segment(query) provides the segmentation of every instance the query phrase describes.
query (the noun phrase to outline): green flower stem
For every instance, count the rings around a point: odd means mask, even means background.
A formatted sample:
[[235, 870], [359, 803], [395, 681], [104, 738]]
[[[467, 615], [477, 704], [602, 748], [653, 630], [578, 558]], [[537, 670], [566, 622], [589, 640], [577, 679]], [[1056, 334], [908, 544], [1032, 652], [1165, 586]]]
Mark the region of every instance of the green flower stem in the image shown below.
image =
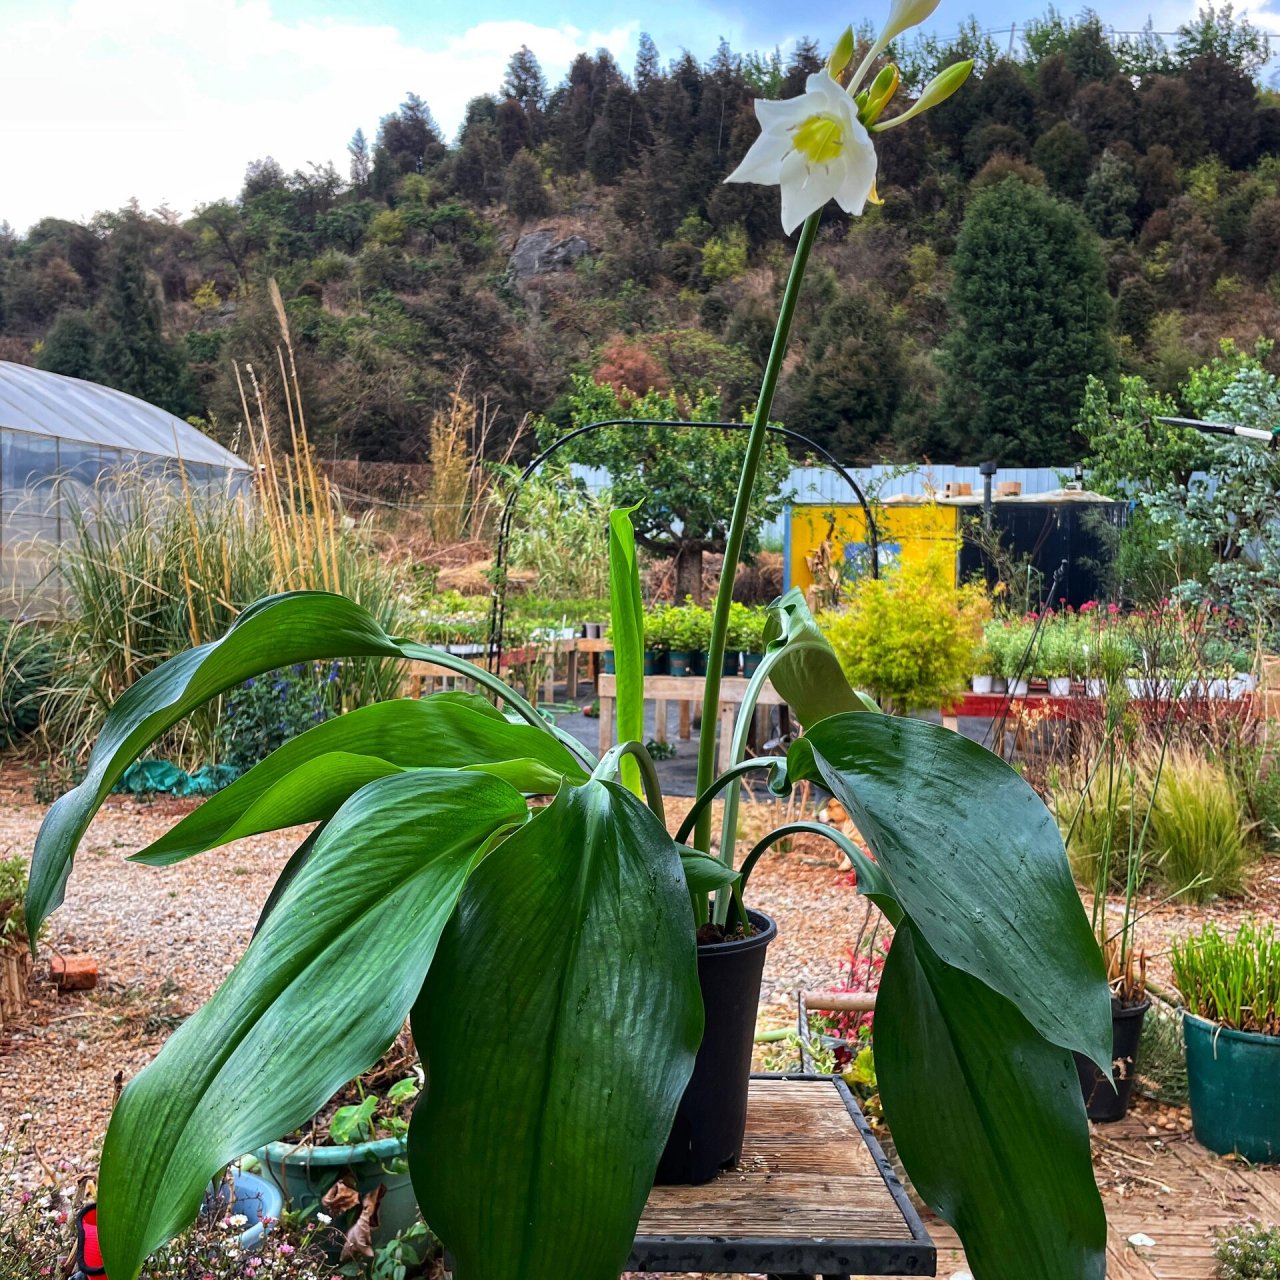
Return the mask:
[[787, 763], [786, 756], [778, 757], [757, 757], [735, 765], [716, 778], [711, 786], [699, 795], [683, 821], [675, 837], [677, 843], [685, 843], [704, 811], [709, 814], [712, 802], [719, 793], [733, 781], [750, 772], [765, 769], [785, 768]]
[[[700, 797], [710, 786], [714, 776], [715, 742], [724, 653], [726, 648], [730, 607], [737, 566], [742, 552], [753, 490], [765, 441], [772, 404], [805, 269], [817, 233], [822, 210], [812, 213], [802, 228], [785, 291], [749, 437], [725, 548], [721, 580], [715, 600], [699, 741], [696, 792]], [[706, 853], [711, 847], [711, 811], [707, 807], [698, 817], [694, 845]]]
[[665, 826], [665, 811], [661, 787], [653, 760], [646, 748], [638, 742], [630, 741], [617, 745], [608, 751], [595, 767], [591, 776], [593, 781], [605, 781], [619, 773], [623, 758], [633, 758], [638, 764], [646, 802], [651, 810]]

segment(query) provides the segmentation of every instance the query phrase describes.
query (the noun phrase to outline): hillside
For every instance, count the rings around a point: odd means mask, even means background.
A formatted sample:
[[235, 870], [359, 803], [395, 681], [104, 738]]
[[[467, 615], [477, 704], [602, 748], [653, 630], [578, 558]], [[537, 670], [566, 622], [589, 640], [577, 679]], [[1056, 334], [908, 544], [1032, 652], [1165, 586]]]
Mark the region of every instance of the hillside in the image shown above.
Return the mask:
[[[735, 415], [754, 395], [788, 258], [773, 188], [721, 183], [755, 137], [754, 98], [794, 95], [822, 61], [818, 46], [803, 42], [787, 59], [720, 48], [705, 65], [687, 52], [666, 63], [648, 39], [628, 74], [605, 53], [577, 59], [563, 84], [548, 88], [532, 51], [517, 50], [501, 87], [472, 101], [458, 139], [446, 142], [422, 99], [411, 93], [370, 141], [356, 133], [346, 176], [329, 167], [286, 173], [270, 157], [249, 163], [241, 192], [201, 206], [188, 218], [127, 208], [80, 224], [46, 218], [21, 237], [0, 226], [0, 357], [100, 380], [196, 418], [230, 444], [244, 415], [236, 365], [252, 363], [263, 396], [277, 396], [276, 324], [265, 283], [274, 276], [287, 302], [313, 436], [325, 455], [398, 463], [425, 459], [430, 419], [465, 370], [468, 393], [496, 413], [488, 445], [498, 453], [528, 412], [565, 419], [570, 375], [587, 372], [618, 387], [720, 393], [724, 412]], [[1115, 37], [1092, 15], [1030, 23], [1010, 53], [967, 23], [952, 42], [922, 39], [893, 51], [904, 73], [895, 115], [942, 65], [973, 56], [974, 79], [937, 111], [878, 138], [881, 204], [856, 221], [829, 207], [801, 308], [776, 415], [852, 462], [923, 456], [964, 463], [993, 455], [1009, 466], [1059, 463], [1081, 452], [1073, 430], [1087, 377], [1138, 373], [1166, 392], [1229, 335], [1245, 346], [1276, 329], [1280, 302], [1280, 107], [1256, 79], [1268, 55], [1265, 39], [1226, 9], [1208, 10], [1174, 37]]]

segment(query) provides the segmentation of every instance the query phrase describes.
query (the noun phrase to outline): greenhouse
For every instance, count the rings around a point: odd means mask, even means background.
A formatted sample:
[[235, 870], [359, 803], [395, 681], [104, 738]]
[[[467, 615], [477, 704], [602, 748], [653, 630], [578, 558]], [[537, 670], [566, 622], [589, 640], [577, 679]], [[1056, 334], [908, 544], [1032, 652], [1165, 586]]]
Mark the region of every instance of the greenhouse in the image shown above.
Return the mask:
[[235, 494], [250, 483], [250, 465], [175, 415], [112, 388], [8, 362], [0, 362], [0, 613], [29, 612], [56, 599], [57, 586], [50, 576], [50, 553], [62, 542], [69, 509], [84, 510], [109, 495], [111, 478], [127, 471], [187, 489], [194, 495]]

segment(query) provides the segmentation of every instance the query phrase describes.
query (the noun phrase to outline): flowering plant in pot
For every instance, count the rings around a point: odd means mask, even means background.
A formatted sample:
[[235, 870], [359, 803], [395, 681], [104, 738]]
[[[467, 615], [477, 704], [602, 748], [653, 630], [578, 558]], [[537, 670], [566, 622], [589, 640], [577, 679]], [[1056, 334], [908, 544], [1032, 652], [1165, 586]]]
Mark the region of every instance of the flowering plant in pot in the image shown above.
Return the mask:
[[[300, 734], [136, 856], [149, 864], [172, 862], [258, 831], [317, 823], [283, 870], [255, 938], [222, 986], [122, 1091], [104, 1144], [99, 1198], [104, 1254], [112, 1280], [134, 1280], [147, 1254], [193, 1217], [208, 1177], [230, 1159], [296, 1126], [383, 1052], [409, 1016], [427, 1081], [408, 1130], [408, 1163], [423, 1216], [451, 1252], [459, 1280], [614, 1280], [621, 1270], [717, 1005], [702, 998], [698, 934], [756, 948], [772, 924], [743, 908], [751, 869], [771, 845], [805, 824], [783, 824], [738, 858], [736, 810], [742, 775], [762, 770], [776, 793], [813, 780], [841, 799], [876, 858], [825, 827], [855, 865], [858, 883], [896, 926], [877, 1017], [877, 1077], [886, 1116], [918, 1192], [958, 1229], [977, 1280], [1102, 1277], [1106, 1229], [1069, 1052], [1108, 1062], [1109, 1013], [1104, 973], [1051, 816], [1023, 779], [987, 750], [936, 725], [884, 715], [850, 687], [797, 592], [774, 604], [764, 659], [746, 692], [730, 768], [715, 777], [717, 711], [734, 573], [799, 288], [828, 198], [857, 215], [873, 192], [876, 158], [869, 133], [898, 125], [959, 88], [970, 65], [948, 67], [901, 116], [880, 120], [899, 86], [895, 67], [862, 84], [883, 47], [933, 8], [899, 3], [853, 76], [851, 30], [799, 99], [756, 105], [764, 132], [733, 178], [781, 183], [784, 226], [802, 228], [742, 465], [712, 624], [694, 808], [673, 837], [643, 736], [642, 609], [630, 513], [610, 516], [611, 603], [619, 745], [598, 761], [498, 678], [446, 653], [385, 632], [366, 611], [340, 596], [307, 591], [270, 597], [247, 608], [224, 638], [172, 658], [134, 684], [112, 708], [81, 784], [52, 806], [38, 836], [26, 909], [31, 931], [60, 903], [77, 844], [116, 779], [151, 740], [225, 688], [288, 662], [353, 655], [424, 661], [461, 671], [494, 697], [446, 694], [373, 704]], [[751, 709], [769, 680], [808, 730], [783, 757], [744, 760]], [[718, 856], [712, 856], [713, 799], [725, 798]]]

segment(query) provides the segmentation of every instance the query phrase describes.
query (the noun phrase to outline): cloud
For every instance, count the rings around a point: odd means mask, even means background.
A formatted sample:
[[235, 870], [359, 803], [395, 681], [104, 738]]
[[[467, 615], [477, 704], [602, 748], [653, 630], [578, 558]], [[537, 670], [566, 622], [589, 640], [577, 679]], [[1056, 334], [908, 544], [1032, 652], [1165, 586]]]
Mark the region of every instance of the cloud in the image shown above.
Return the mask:
[[484, 22], [429, 43], [409, 43], [392, 25], [332, 20], [285, 21], [273, 14], [269, 0], [203, 0], [198, 4], [159, 0], [72, 0], [68, 3], [33, 5], [5, 23], [5, 74], [0, 79], [0, 133], [4, 146], [0, 215], [21, 231], [43, 215], [82, 219], [99, 210], [119, 208], [134, 196], [149, 210], [165, 202], [184, 215], [198, 203], [238, 193], [247, 161], [271, 154], [288, 170], [331, 160], [345, 174], [347, 141], [358, 126], [372, 139], [380, 117], [392, 111], [411, 89], [426, 100], [446, 136], [453, 137], [469, 98], [498, 89], [511, 53], [526, 43], [538, 57], [550, 84], [558, 82], [577, 53], [608, 47], [623, 66], [630, 65], [640, 27], [633, 21], [602, 32], [522, 21]]

